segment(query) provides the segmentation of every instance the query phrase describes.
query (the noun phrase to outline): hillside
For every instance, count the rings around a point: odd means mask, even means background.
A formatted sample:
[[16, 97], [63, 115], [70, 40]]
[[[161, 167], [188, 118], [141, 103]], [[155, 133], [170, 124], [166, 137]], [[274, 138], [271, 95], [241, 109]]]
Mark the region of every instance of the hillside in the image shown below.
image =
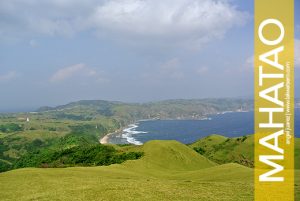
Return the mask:
[[[116, 149], [125, 152], [143, 152], [144, 156], [140, 159], [132, 161], [127, 161], [121, 164], [116, 164], [108, 166], [92, 167], [52, 168], [47, 169], [31, 168], [14, 170], [0, 174], [0, 194], [1, 200], [7, 201], [12, 200], [73, 200], [101, 200], [105, 201], [116, 200], [136, 200], [147, 201], [156, 200], [161, 201], [170, 200], [193, 201], [200, 200], [213, 201], [217, 200], [226, 201], [247, 201], [253, 200], [253, 169], [234, 163], [230, 163], [219, 165], [211, 161], [205, 157], [195, 152], [191, 146], [207, 145], [207, 148], [214, 145], [228, 141], [221, 136], [214, 135], [198, 141], [193, 145], [188, 146], [175, 141], [151, 141], [141, 146], [115, 146]], [[295, 189], [297, 198], [300, 198], [300, 171], [296, 169], [296, 182]]]
[[[212, 135], [201, 139], [190, 145], [188, 145], [202, 155], [219, 164], [230, 163], [234, 162], [249, 167], [254, 167], [254, 135], [250, 135], [241, 137], [233, 138], [228, 138], [223, 136], [217, 135]], [[300, 170], [300, 138], [295, 138], [295, 168]]]
[[[218, 200], [223, 201], [247, 201], [253, 200], [253, 169], [247, 167], [232, 163], [221, 165], [217, 165], [200, 155], [195, 153], [192, 149], [185, 145], [174, 141], [151, 141], [142, 146], [130, 146], [122, 147], [119, 149], [144, 151], [145, 157], [135, 161], [128, 161], [122, 164], [102, 167], [51, 169], [38, 169], [32, 168], [15, 170], [0, 174], [0, 192], [1, 200], [5, 201], [14, 200], [62, 200], [66, 201], [71, 200], [101, 200], [106, 201], [117, 200], [126, 200], [149, 201], [155, 200], [162, 201], [172, 200], [189, 201], [197, 200], [214, 201]], [[299, 182], [300, 171], [296, 170], [296, 201], [300, 195]]]
[[144, 170], [149, 169], [161, 170], [163, 174], [167, 171], [179, 171], [194, 170], [212, 167], [216, 165], [215, 163], [202, 156], [198, 154], [192, 149], [187, 146], [180, 143], [176, 141], [162, 141], [157, 140], [153, 141], [150, 141], [144, 144], [141, 149], [145, 154], [140, 160], [132, 161], [126, 163], [125, 166], [129, 167], [130, 169], [134, 168], [138, 166], [139, 167], [136, 171]]
[[[187, 146], [174, 141], [155, 141], [147, 143], [141, 147], [132, 148], [142, 150], [145, 154], [144, 158], [134, 161], [128, 161], [123, 164], [103, 167], [81, 168], [49, 169], [19, 169], [0, 174], [0, 197], [4, 200], [73, 200], [147, 200], [202, 200], [213, 201], [217, 200], [232, 201], [242, 201], [253, 200], [252, 169], [236, 164], [229, 164], [217, 166], [212, 162], [195, 152]], [[129, 146], [125, 149], [131, 149]]]

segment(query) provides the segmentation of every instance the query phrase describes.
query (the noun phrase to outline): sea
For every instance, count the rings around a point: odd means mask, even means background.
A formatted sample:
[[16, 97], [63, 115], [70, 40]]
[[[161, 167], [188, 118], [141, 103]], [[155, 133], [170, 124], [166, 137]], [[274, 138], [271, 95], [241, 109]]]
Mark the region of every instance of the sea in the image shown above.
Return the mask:
[[[185, 144], [192, 143], [199, 139], [212, 134], [217, 134], [229, 137], [236, 137], [254, 134], [254, 112], [227, 112], [215, 115], [211, 115], [204, 119], [200, 120], [142, 120], [130, 125], [120, 133], [116, 133], [109, 136], [108, 142], [114, 144], [133, 144], [140, 145], [151, 140], [176, 140]], [[295, 131], [296, 137], [300, 137], [300, 107], [295, 110]]]

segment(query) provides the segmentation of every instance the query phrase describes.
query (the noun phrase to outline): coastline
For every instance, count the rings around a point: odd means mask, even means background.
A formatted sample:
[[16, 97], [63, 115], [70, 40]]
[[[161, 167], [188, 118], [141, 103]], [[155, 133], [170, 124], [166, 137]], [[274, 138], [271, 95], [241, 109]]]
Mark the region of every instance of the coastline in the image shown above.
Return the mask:
[[[140, 122], [147, 121], [172, 120], [209, 120], [213, 119], [209, 116], [212, 115], [222, 115], [228, 113], [232, 113], [251, 112], [249, 111], [237, 110], [239, 111], [226, 111], [220, 112], [213, 114], [208, 114], [200, 118], [179, 118], [161, 119], [157, 118], [145, 119], [136, 120], [135, 122], [130, 124], [125, 127], [120, 128], [113, 132], [107, 134], [101, 138], [99, 139], [99, 143], [102, 144], [109, 144], [109, 141], [112, 136], [115, 135], [123, 133], [126, 129], [130, 128], [130, 125], [134, 125]], [[128, 143], [130, 144], [134, 144], [136, 143], [127, 140]]]
[[[112, 135], [120, 135], [125, 132], [126, 132], [126, 129], [129, 129], [130, 131], [130, 125], [135, 125], [140, 121], [145, 121], [154, 120], [152, 119], [142, 119], [130, 124], [125, 127], [120, 128], [116, 130], [113, 132], [107, 134], [101, 138], [99, 139], [99, 143], [102, 144], [109, 144], [109, 141]], [[135, 144], [134, 142], [128, 141], [128, 138], [127, 141], [130, 144]]]
[[99, 143], [102, 144], [109, 144], [109, 140], [111, 135], [122, 132], [124, 128], [121, 128], [111, 133], [106, 134], [106, 135], [99, 139]]
[[119, 131], [117, 131], [115, 132], [106, 134], [105, 136], [100, 139], [99, 138], [99, 143], [102, 144], [109, 144], [109, 140], [110, 136], [116, 133], [117, 132]]

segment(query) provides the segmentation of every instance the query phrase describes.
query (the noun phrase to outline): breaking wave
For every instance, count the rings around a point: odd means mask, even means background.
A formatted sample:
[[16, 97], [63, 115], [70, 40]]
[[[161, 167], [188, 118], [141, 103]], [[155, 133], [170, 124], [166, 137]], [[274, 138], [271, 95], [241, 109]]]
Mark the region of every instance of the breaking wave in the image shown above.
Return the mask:
[[131, 124], [127, 127], [129, 128], [124, 129], [122, 134], [122, 138], [124, 138], [128, 141], [126, 142], [137, 145], [142, 145], [143, 143], [139, 141], [134, 138], [134, 135], [145, 133], [148, 133], [143, 131], [138, 131], [135, 129], [139, 127], [138, 126], [137, 124]]

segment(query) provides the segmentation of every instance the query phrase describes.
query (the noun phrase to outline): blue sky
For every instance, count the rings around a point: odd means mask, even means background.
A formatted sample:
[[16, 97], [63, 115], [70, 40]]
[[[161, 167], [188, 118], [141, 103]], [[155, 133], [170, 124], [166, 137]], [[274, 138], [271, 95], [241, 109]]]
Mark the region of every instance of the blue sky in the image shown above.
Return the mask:
[[[251, 97], [253, 93], [253, 65], [251, 61], [253, 54], [253, 1], [235, 0], [90, 0], [83, 1], [79, 0], [11, 0], [0, 2], [0, 111], [31, 109], [46, 105], [52, 106], [83, 99], [93, 99], [116, 100], [132, 102], [141, 102], [166, 99], [181, 98], [235, 97]], [[300, 27], [296, 25], [296, 38], [300, 38], [299, 33]]]

